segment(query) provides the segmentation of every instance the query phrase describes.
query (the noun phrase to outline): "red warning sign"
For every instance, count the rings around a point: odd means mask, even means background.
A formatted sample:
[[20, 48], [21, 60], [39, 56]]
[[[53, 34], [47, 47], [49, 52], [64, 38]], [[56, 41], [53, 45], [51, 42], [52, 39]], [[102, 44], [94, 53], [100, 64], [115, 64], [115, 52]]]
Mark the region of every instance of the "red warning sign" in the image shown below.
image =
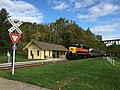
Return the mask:
[[11, 39], [14, 45], [15, 44], [16, 44], [20, 38], [21, 36], [22, 35], [18, 34], [9, 33]]

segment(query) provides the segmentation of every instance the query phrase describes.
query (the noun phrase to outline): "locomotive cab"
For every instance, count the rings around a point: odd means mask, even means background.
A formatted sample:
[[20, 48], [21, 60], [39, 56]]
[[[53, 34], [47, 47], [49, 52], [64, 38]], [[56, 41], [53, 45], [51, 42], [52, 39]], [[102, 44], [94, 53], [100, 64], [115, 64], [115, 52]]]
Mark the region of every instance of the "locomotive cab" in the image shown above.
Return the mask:
[[73, 59], [73, 61], [76, 57], [76, 47], [69, 47], [69, 49], [66, 55], [66, 59], [71, 60]]

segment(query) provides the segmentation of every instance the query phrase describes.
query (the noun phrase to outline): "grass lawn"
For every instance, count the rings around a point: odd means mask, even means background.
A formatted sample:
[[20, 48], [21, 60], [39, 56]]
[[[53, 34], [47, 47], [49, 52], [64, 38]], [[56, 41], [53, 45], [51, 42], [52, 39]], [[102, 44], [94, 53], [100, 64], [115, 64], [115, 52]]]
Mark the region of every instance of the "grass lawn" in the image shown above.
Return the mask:
[[[20, 56], [16, 56], [15, 58], [15, 62], [20, 62], [27, 61], [31, 61], [33, 59], [29, 59], [29, 60], [25, 57]], [[7, 63], [7, 56], [3, 55], [0, 55], [0, 63]]]
[[114, 58], [117, 63], [120, 63], [120, 58], [116, 58], [118, 57]]
[[93, 58], [95, 59], [87, 60], [81, 60], [66, 62], [64, 62], [52, 65], [38, 66], [30, 68], [18, 69], [15, 70], [15, 75], [11, 75], [11, 71], [2, 71], [0, 72], [0, 76], [3, 77], [10, 79], [12, 79], [29, 83], [39, 86], [49, 88], [53, 90], [59, 90], [57, 89], [61, 88], [61, 90], [120, 90], [120, 64], [113, 66], [106, 60], [105, 60], [98, 58]]

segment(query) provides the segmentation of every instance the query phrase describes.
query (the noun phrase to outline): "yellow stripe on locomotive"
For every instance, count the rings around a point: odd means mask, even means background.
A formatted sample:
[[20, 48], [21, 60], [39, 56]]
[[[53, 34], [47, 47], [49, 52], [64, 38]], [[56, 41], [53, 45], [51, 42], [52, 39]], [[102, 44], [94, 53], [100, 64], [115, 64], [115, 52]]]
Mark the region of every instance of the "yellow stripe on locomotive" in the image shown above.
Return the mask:
[[69, 54], [71, 52], [72, 53], [76, 53], [76, 47], [69, 47]]

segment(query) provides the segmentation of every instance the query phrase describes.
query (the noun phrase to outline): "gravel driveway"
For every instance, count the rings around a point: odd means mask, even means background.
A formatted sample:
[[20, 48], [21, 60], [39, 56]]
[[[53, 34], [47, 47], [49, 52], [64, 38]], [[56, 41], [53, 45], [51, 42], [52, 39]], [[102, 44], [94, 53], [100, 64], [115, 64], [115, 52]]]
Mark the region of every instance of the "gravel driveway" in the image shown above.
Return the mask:
[[21, 82], [12, 80], [9, 80], [4, 78], [0, 78], [0, 90], [51, 90], [49, 89], [43, 88], [33, 85]]

